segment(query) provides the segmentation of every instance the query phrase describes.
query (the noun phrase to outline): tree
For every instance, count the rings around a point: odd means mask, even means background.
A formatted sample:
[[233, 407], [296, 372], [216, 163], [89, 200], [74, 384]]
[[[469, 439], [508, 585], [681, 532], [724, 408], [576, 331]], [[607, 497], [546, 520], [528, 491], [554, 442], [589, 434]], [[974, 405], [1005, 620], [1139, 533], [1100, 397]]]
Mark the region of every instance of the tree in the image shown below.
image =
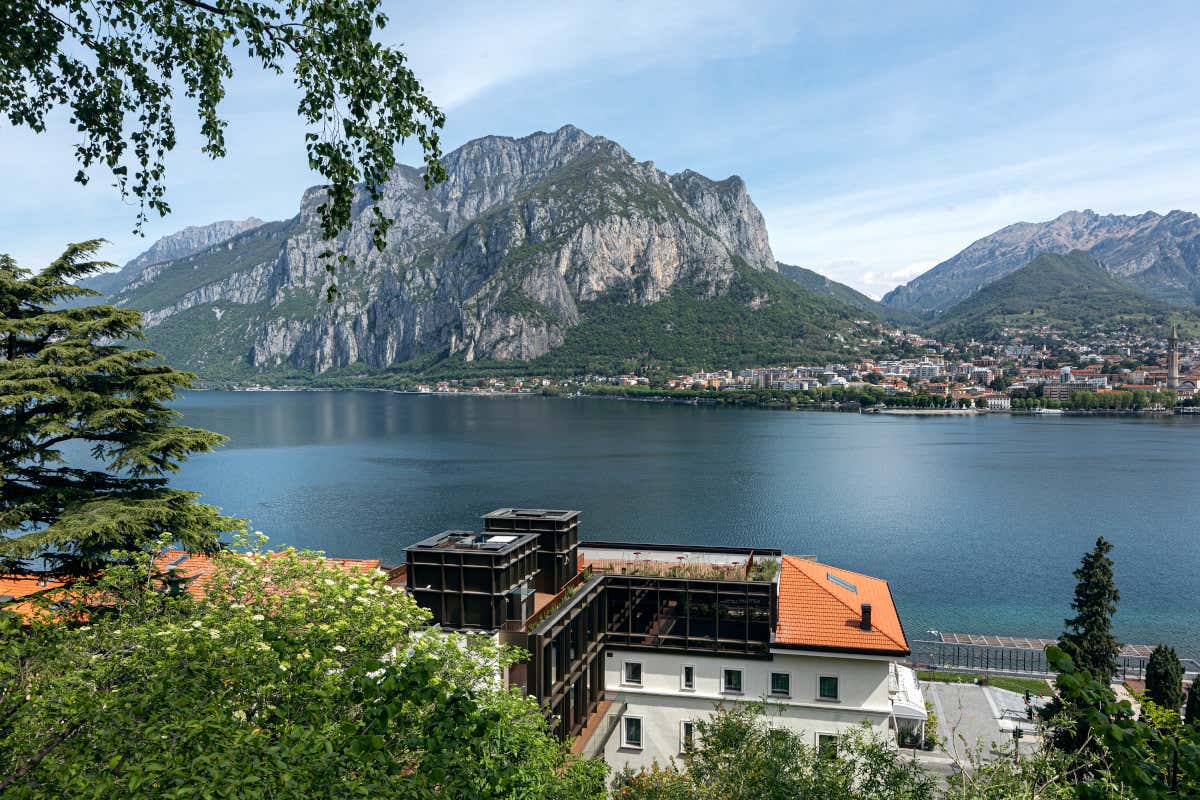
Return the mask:
[[613, 796], [619, 800], [770, 800], [777, 798], [825, 800], [865, 800], [869, 798], [894, 798], [898, 800], [933, 800], [935, 782], [916, 762], [900, 757], [888, 743], [865, 727], [846, 731], [837, 739], [836, 750], [821, 751], [810, 744], [810, 734], [771, 725], [762, 703], [721, 706], [711, 718], [695, 721], [696, 746], [682, 756], [682, 766], [660, 767], [617, 775]]
[[1146, 677], [1146, 695], [1158, 705], [1177, 713], [1183, 702], [1183, 691], [1182, 687], [1183, 673], [1182, 663], [1173, 649], [1160, 644], [1152, 652], [1147, 666]]
[[1111, 620], [1120, 596], [1113, 579], [1113, 562], [1108, 556], [1113, 546], [1100, 536], [1092, 551], [1084, 555], [1080, 567], [1073, 573], [1077, 581], [1072, 607], [1076, 613], [1074, 617], [1065, 620], [1066, 629], [1060, 640], [1060, 647], [1079, 669], [1085, 670], [1098, 679], [1107, 682], [1116, 671], [1120, 645], [1111, 630]]
[[152, 555], [110, 569], [86, 590], [110, 598], [111, 609], [80, 624], [70, 619], [26, 625], [25, 632], [0, 640], [0, 655], [25, 640], [40, 639], [32, 667], [21, 672], [8, 668], [11, 658], [0, 658], [0, 700], [14, 700], [0, 719], [0, 794], [7, 798], [275, 797], [502, 798], [601, 800], [606, 770], [603, 763], [575, 758], [551, 729], [533, 699], [501, 687], [495, 677], [516, 655], [481, 637], [429, 633], [427, 613], [402, 591], [392, 591], [383, 573], [360, 574], [313, 555], [287, 550], [268, 554], [259, 547], [247, 553], [216, 553], [202, 595], [147, 591]]
[[1185, 711], [1184, 720], [1186, 724], [1200, 728], [1200, 674], [1193, 680], [1190, 690], [1189, 688]]
[[1079, 715], [1068, 724], [1086, 729], [1089, 745], [1083, 752], [1086, 760], [1072, 770], [1070, 776], [1076, 780], [1077, 796], [1083, 800], [1100, 800], [1115, 797], [1136, 797], [1140, 800], [1163, 800], [1200, 796], [1200, 728], [1185, 726], [1168, 731], [1154, 721], [1136, 719], [1129, 701], [1117, 700], [1106, 679], [1099, 679], [1088, 671], [1078, 669], [1073, 660], [1058, 648], [1047, 648], [1047, 661], [1057, 674], [1056, 688], [1065, 708], [1079, 709]]
[[45, 555], [59, 573], [76, 576], [94, 571], [112, 550], [135, 550], [167, 533], [195, 552], [215, 548], [219, 533], [242, 529], [244, 522], [222, 516], [217, 508], [197, 502], [199, 494], [168, 486], [167, 476], [193, 453], [209, 451], [225, 439], [217, 434], [176, 424], [178, 414], [167, 405], [194, 377], [156, 362], [153, 351], [125, 348], [119, 341], [140, 337], [141, 313], [105, 305], [55, 310], [56, 301], [94, 293], [68, 282], [108, 265], [91, 259], [101, 242], [91, 241], [69, 246], [62, 256], [36, 276], [0, 255], [0, 469], [0, 555], [12, 560]]
[[[139, 207], [135, 229], [140, 231], [150, 210], [166, 216], [165, 159], [177, 143], [172, 103], [178, 90], [196, 104], [204, 153], [214, 158], [226, 154], [225, 122], [217, 112], [227, 81], [234, 73], [232, 54], [239, 49], [268, 72], [281, 76], [288, 69], [301, 95], [297, 113], [309, 129], [305, 136], [309, 166], [328, 181], [326, 200], [320, 208], [322, 233], [329, 240], [350, 224], [355, 185], [362, 181], [372, 202], [395, 165], [395, 146], [414, 136], [424, 149], [426, 187], [444, 179], [438, 134], [445, 117], [425, 94], [402, 52], [373, 40], [388, 22], [377, 0], [169, 0], [155, 4], [136, 0], [8, 0], [0, 6], [0, 111], [13, 126], [44, 132], [52, 112], [65, 107], [78, 136], [75, 152], [80, 168], [74, 180], [85, 185], [93, 167], [108, 169], [122, 198], [133, 196]], [[390, 221], [375, 207], [374, 242], [381, 250]]]

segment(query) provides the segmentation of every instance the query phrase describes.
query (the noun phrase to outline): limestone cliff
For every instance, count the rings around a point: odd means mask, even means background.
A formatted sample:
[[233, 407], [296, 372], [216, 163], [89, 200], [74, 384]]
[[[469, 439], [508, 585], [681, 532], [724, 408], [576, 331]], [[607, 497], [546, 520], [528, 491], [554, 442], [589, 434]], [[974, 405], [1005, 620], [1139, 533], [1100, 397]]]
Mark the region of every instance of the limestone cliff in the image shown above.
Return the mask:
[[209, 249], [149, 269], [112, 299], [145, 312], [153, 343], [190, 367], [217, 372], [241, 364], [257, 369], [291, 369], [312, 374], [354, 365], [382, 368], [435, 354], [464, 361], [536, 359], [557, 347], [598, 303], [646, 307], [683, 292], [694, 298], [724, 298], [743, 275], [778, 273], [763, 220], [740, 177], [715, 182], [689, 170], [673, 176], [636, 159], [615, 143], [569, 126], [517, 139], [493, 136], [470, 142], [445, 157], [448, 180], [426, 192], [419, 170], [398, 166], [378, 201], [381, 211], [396, 220], [382, 252], [372, 246], [370, 201], [360, 195], [352, 225], [331, 247], [352, 261], [337, 274], [340, 296], [330, 305], [323, 300], [329, 278], [322, 255], [332, 245], [321, 240], [317, 212], [324, 193], [316, 188], [305, 193], [296, 219], [260, 226]]

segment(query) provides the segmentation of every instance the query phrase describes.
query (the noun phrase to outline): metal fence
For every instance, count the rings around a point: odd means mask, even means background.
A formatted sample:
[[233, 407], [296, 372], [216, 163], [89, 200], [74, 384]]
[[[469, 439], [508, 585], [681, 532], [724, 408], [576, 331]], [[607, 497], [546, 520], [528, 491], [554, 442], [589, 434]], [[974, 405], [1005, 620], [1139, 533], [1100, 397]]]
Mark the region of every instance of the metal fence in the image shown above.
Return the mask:
[[[1048, 677], [1052, 674], [1043, 647], [1054, 642], [1050, 640], [1026, 639], [1014, 640], [1009, 637], [992, 637], [949, 634], [934, 640], [919, 640], [912, 642], [911, 663], [916, 669], [1016, 676]], [[1117, 678], [1139, 680], [1144, 679], [1150, 648], [1143, 646], [1126, 645], [1118, 657]], [[1192, 674], [1200, 673], [1200, 661], [1190, 658], [1182, 658], [1185, 673]]]

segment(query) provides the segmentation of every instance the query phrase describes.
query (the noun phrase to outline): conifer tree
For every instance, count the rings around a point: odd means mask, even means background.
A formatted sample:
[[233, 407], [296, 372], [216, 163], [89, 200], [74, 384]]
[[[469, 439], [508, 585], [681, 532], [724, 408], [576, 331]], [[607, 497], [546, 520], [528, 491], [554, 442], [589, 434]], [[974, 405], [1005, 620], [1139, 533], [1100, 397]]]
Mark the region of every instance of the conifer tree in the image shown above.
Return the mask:
[[1182, 663], [1173, 649], [1160, 644], [1152, 652], [1146, 671], [1146, 693], [1148, 698], [1158, 705], [1177, 714], [1183, 702], [1183, 692], [1182, 688], [1183, 670]]
[[1200, 727], [1200, 674], [1193, 681], [1188, 693], [1184, 716], [1184, 721], [1188, 724], [1193, 726]]
[[222, 516], [217, 508], [197, 502], [199, 494], [170, 487], [166, 478], [193, 453], [209, 451], [224, 440], [219, 434], [176, 424], [178, 414], [166, 405], [195, 378], [159, 362], [152, 350], [127, 348], [122, 342], [141, 337], [141, 314], [103, 304], [75, 309], [56, 307], [62, 301], [95, 294], [70, 282], [112, 264], [91, 260], [103, 241], [95, 240], [70, 245], [59, 259], [37, 274], [18, 266], [10, 256], [0, 254], [0, 556], [11, 569], [28, 559], [42, 556], [53, 572], [77, 576], [94, 570], [112, 550], [131, 550], [169, 534], [193, 551], [215, 548], [220, 533], [243, 528], [244, 522]]
[[1112, 620], [1120, 595], [1114, 584], [1112, 560], [1108, 556], [1113, 546], [1100, 536], [1093, 550], [1083, 556], [1080, 567], [1073, 573], [1077, 581], [1072, 607], [1076, 613], [1074, 617], [1065, 620], [1066, 630], [1060, 639], [1060, 647], [1074, 662], [1077, 667], [1103, 682], [1109, 682], [1116, 670], [1120, 644], [1112, 633]]

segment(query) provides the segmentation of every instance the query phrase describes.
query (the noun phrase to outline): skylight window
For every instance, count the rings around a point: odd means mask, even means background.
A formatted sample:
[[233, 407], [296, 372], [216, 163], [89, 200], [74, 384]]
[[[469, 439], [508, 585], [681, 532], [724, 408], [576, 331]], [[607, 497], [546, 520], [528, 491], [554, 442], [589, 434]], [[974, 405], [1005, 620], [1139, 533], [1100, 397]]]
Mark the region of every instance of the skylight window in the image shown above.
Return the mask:
[[857, 594], [857, 589], [855, 585], [831, 573], [827, 573], [827, 580], [856, 594]]

